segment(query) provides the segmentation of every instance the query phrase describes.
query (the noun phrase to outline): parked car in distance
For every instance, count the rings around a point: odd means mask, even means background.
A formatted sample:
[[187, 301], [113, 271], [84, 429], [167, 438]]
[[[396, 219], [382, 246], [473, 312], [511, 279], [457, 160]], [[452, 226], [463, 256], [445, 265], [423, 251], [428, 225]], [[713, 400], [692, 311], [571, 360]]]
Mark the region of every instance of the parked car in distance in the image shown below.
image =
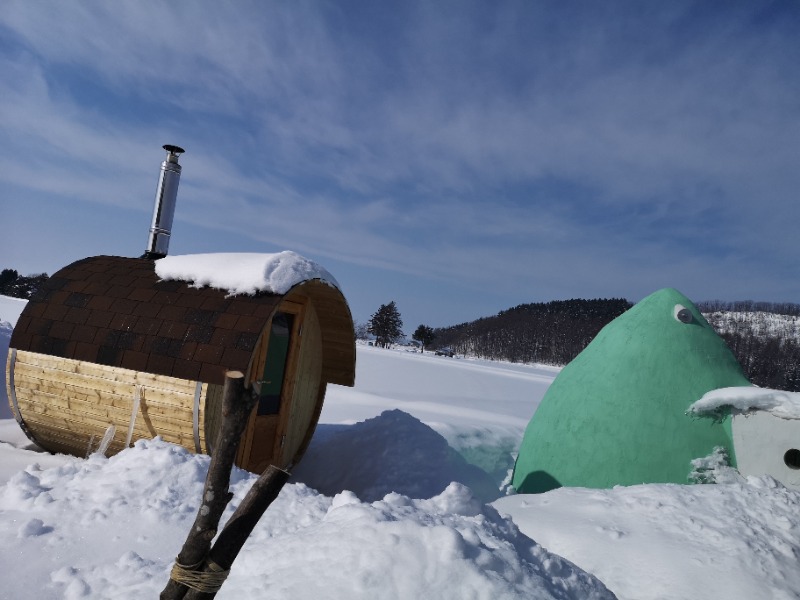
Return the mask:
[[435, 355], [437, 356], [441, 356], [454, 357], [455, 354], [450, 347], [445, 347], [435, 350]]

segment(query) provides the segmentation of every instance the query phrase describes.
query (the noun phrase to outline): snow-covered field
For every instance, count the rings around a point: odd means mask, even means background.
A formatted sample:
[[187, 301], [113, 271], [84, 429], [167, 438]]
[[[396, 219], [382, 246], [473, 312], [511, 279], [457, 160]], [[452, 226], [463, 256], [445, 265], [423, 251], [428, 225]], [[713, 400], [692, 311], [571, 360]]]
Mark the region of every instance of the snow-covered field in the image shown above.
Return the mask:
[[14, 326], [19, 316], [27, 303], [27, 300], [0, 295], [0, 323], [4, 322], [8, 325]]
[[[246, 544], [218, 597], [223, 598], [432, 598], [567, 598], [779, 600], [800, 598], [800, 495], [767, 478], [735, 479], [726, 485], [642, 485], [610, 490], [562, 489], [539, 495], [506, 495], [507, 475], [526, 424], [558, 370], [550, 367], [516, 365], [440, 357], [358, 346], [356, 388], [330, 387], [318, 429], [306, 456]], [[165, 584], [170, 567], [196, 512], [209, 459], [157, 440], [140, 442], [115, 457], [80, 459], [37, 452], [11, 419], [0, 419], [0, 597], [16, 600], [70, 598], [155, 598]], [[238, 503], [252, 480], [250, 474], [237, 470], [231, 485]], [[0, 358], [4, 364], [11, 324], [0, 326]], [[7, 302], [0, 297], [0, 321], [16, 319]]]

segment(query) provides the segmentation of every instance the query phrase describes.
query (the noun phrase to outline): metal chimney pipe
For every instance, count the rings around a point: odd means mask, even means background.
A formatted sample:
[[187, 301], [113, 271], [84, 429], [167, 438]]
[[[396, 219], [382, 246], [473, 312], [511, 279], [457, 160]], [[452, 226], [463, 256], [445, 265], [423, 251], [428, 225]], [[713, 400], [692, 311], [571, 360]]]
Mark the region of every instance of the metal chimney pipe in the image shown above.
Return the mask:
[[178, 160], [180, 154], [186, 152], [182, 148], [172, 145], [164, 145], [163, 148], [167, 153], [166, 161], [162, 162], [156, 195], [152, 223], [150, 228], [148, 245], [143, 258], [154, 259], [162, 258], [167, 255], [181, 170]]

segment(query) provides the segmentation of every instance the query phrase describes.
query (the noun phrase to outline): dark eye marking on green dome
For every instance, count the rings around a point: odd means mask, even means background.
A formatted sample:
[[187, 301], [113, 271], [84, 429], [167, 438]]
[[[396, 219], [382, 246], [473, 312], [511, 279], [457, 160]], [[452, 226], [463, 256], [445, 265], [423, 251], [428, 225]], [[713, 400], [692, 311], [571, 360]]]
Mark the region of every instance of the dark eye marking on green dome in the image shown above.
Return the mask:
[[691, 311], [684, 306], [680, 304], [676, 304], [673, 310], [673, 314], [674, 318], [680, 322], [687, 324], [692, 322], [693, 318]]

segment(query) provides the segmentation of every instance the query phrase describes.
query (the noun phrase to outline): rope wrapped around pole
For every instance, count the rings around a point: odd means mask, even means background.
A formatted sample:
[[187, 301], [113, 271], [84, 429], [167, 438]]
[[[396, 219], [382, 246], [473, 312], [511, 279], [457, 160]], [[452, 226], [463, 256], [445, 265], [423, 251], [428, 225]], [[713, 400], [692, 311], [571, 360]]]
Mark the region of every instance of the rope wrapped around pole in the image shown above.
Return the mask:
[[[230, 569], [239, 552], [243, 546], [254, 528], [266, 510], [275, 499], [290, 476], [289, 472], [274, 466], [270, 465], [251, 487], [222, 530], [208, 555], [204, 568]], [[204, 592], [193, 589], [186, 593], [185, 600], [212, 600], [217, 592]]]
[[231, 570], [225, 570], [221, 567], [212, 561], [207, 562], [203, 561], [194, 565], [182, 565], [176, 560], [170, 574], [170, 579], [186, 587], [201, 593], [210, 594], [215, 594], [222, 586]]

